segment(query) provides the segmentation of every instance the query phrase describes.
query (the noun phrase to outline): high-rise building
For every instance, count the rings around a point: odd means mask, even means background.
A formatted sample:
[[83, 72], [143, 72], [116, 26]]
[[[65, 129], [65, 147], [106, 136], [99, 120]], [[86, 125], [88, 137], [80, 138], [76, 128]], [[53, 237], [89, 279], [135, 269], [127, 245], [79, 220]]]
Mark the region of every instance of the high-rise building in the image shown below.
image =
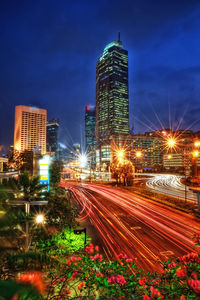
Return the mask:
[[122, 43], [119, 36], [118, 40], [112, 42], [106, 46], [101, 57], [98, 60], [96, 68], [96, 125], [97, 145], [99, 145], [107, 143], [112, 135], [129, 134], [129, 108], [128, 85], [128, 52], [122, 48]]
[[89, 106], [89, 105], [85, 107], [85, 139], [86, 143], [85, 144], [87, 153], [94, 149], [95, 145], [95, 132], [96, 114], [95, 107], [93, 106]]
[[46, 154], [46, 128], [47, 110], [29, 106], [19, 105], [15, 107], [15, 114], [14, 137], [14, 149], [20, 152], [24, 152], [25, 150], [32, 151], [36, 151], [42, 154]]
[[58, 148], [58, 143], [59, 125], [59, 119], [53, 119], [49, 121], [48, 121], [46, 126], [47, 132], [47, 152], [54, 152], [55, 154], [55, 156], [57, 156]]
[[100, 152], [100, 156], [102, 158], [101, 147], [110, 145], [113, 136], [122, 135], [129, 135], [129, 104], [128, 81], [128, 51], [123, 49], [119, 34], [118, 40], [113, 41], [106, 46], [101, 56], [98, 60], [96, 68], [96, 138], [97, 148]]
[[86, 144], [85, 142], [86, 150], [87, 154], [88, 152], [88, 158], [90, 167], [93, 171], [95, 169], [96, 161], [96, 140], [95, 135], [96, 117], [96, 111], [94, 106], [86, 106], [85, 109], [85, 136]]

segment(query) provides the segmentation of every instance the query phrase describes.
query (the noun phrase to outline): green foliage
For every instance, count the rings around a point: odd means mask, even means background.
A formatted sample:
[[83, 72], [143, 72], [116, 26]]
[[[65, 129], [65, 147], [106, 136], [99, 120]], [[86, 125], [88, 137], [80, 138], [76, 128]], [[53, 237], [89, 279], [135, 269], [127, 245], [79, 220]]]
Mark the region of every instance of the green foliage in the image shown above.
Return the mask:
[[[19, 283], [15, 281], [11, 280], [7, 280], [5, 281], [0, 281], [0, 299], [3, 300], [10, 300], [14, 299], [19, 300], [42, 300], [43, 298], [32, 285]], [[12, 298], [15, 296], [17, 298]]]
[[61, 178], [61, 172], [63, 168], [63, 165], [59, 162], [55, 161], [53, 162], [52, 162], [49, 169], [50, 175], [50, 186], [54, 188], [58, 186], [59, 183]]
[[50, 258], [44, 253], [33, 252], [29, 251], [24, 253], [24, 252], [16, 254], [9, 254], [7, 258], [7, 264], [10, 269], [14, 271], [29, 270], [34, 269], [34, 270], [38, 269], [40, 270], [44, 267], [50, 262]]
[[54, 226], [60, 230], [61, 230], [66, 227], [74, 227], [77, 225], [76, 218], [78, 216], [78, 212], [72, 205], [65, 195], [59, 194], [60, 192], [59, 188], [56, 193], [51, 192], [48, 198], [48, 209], [46, 213], [46, 217], [47, 223], [50, 226]]
[[24, 174], [20, 174], [18, 179], [12, 178], [9, 183], [11, 189], [15, 195], [16, 198], [21, 200], [31, 202], [29, 201], [39, 200], [41, 199], [43, 186], [41, 184], [40, 186], [40, 181], [38, 176], [34, 177], [29, 177], [28, 173], [22, 173]]
[[[38, 250], [42, 253], [44, 253], [52, 257], [53, 256], [63, 257], [72, 253], [79, 251], [79, 250], [84, 248], [84, 236], [83, 234], [79, 235], [75, 235], [73, 231], [73, 229], [66, 228], [60, 233], [53, 235], [48, 236], [47, 239], [41, 239], [36, 242], [36, 246]], [[87, 238], [87, 242], [88, 244], [91, 240], [88, 236]]]

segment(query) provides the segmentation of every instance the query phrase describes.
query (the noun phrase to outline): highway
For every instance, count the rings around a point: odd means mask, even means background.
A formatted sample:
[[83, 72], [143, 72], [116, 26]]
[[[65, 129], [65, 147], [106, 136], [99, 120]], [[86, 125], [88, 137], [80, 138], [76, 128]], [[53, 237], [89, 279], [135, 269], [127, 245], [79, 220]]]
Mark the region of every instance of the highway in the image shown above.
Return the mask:
[[93, 224], [94, 235], [98, 235], [99, 244], [103, 250], [108, 259], [117, 258], [120, 253], [126, 253], [128, 257], [136, 259], [137, 265], [141, 268], [147, 271], [161, 271], [161, 265], [159, 261], [163, 262], [170, 257], [177, 257], [193, 251], [198, 250], [192, 239], [195, 232], [200, 231], [200, 224], [199, 220], [186, 214], [152, 202], [142, 197], [115, 187], [110, 187], [101, 185], [74, 183], [67, 182], [64, 186], [71, 190], [81, 209], [79, 221]]
[[185, 188], [186, 190], [186, 197], [187, 201], [192, 202], [197, 202], [197, 195], [188, 189], [190, 188], [181, 183], [181, 176], [172, 175], [164, 174], [158, 174], [148, 179], [146, 183], [147, 187], [153, 190], [170, 196], [177, 197], [181, 199], [185, 199]]

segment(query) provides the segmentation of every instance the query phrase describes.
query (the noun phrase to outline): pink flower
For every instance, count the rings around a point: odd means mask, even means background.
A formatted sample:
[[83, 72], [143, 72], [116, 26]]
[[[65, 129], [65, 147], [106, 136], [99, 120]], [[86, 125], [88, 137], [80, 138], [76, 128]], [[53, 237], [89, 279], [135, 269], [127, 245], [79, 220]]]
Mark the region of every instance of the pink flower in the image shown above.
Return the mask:
[[126, 262], [132, 262], [130, 263], [134, 262], [134, 260], [130, 258], [128, 258], [127, 257]]
[[75, 256], [71, 256], [71, 258], [70, 258], [72, 262], [76, 261], [76, 257]]
[[76, 258], [77, 261], [80, 261], [81, 259], [80, 255], [79, 257]]
[[121, 286], [127, 284], [127, 282], [123, 276], [123, 275], [118, 274], [116, 277], [116, 282]]
[[172, 262], [168, 264], [168, 268], [171, 269], [173, 267], [175, 267], [175, 263], [173, 262]]
[[126, 259], [127, 257], [127, 255], [122, 253], [121, 253], [117, 256], [121, 259]]
[[77, 272], [73, 272], [72, 275], [71, 279], [72, 277], [73, 279], [77, 277], [75, 276], [79, 273]]
[[179, 269], [176, 271], [176, 275], [178, 278], [187, 276], [187, 273], [185, 269]]
[[116, 277], [112, 275], [112, 276], [107, 279], [107, 282], [110, 284], [114, 284], [116, 282], [115, 278]]
[[85, 286], [85, 283], [83, 282], [79, 284], [77, 288], [80, 290]]
[[150, 297], [147, 295], [143, 295], [143, 300], [150, 300]]

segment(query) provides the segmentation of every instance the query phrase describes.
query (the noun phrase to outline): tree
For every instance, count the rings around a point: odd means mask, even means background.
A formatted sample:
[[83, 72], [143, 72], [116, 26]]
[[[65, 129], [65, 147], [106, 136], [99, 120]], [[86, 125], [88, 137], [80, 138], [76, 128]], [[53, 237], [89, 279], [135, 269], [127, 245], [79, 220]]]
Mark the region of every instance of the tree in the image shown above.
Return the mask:
[[120, 185], [123, 181], [123, 186], [132, 185], [133, 181], [134, 173], [134, 167], [133, 165], [130, 161], [126, 160], [122, 161], [124, 162], [115, 161], [111, 164], [110, 168], [112, 175], [112, 177], [116, 179], [116, 183]]
[[43, 187], [40, 183], [39, 178], [38, 176], [30, 177], [29, 178], [28, 173], [24, 173], [20, 175], [18, 179], [12, 178], [9, 182], [10, 187], [15, 195], [16, 198], [24, 201], [29, 202], [34, 200], [38, 200], [40, 199], [42, 195], [42, 191]]
[[52, 188], [56, 188], [58, 185], [60, 181], [61, 177], [61, 172], [63, 168], [63, 166], [61, 162], [54, 161], [50, 166], [50, 185]]
[[48, 209], [46, 215], [47, 224], [50, 226], [55, 226], [57, 229], [61, 230], [66, 227], [73, 227], [78, 224], [76, 222], [76, 218], [78, 215], [78, 211], [74, 208], [73, 207], [70, 201], [66, 196], [64, 191], [63, 191], [59, 188], [55, 190], [50, 192], [48, 198]]

